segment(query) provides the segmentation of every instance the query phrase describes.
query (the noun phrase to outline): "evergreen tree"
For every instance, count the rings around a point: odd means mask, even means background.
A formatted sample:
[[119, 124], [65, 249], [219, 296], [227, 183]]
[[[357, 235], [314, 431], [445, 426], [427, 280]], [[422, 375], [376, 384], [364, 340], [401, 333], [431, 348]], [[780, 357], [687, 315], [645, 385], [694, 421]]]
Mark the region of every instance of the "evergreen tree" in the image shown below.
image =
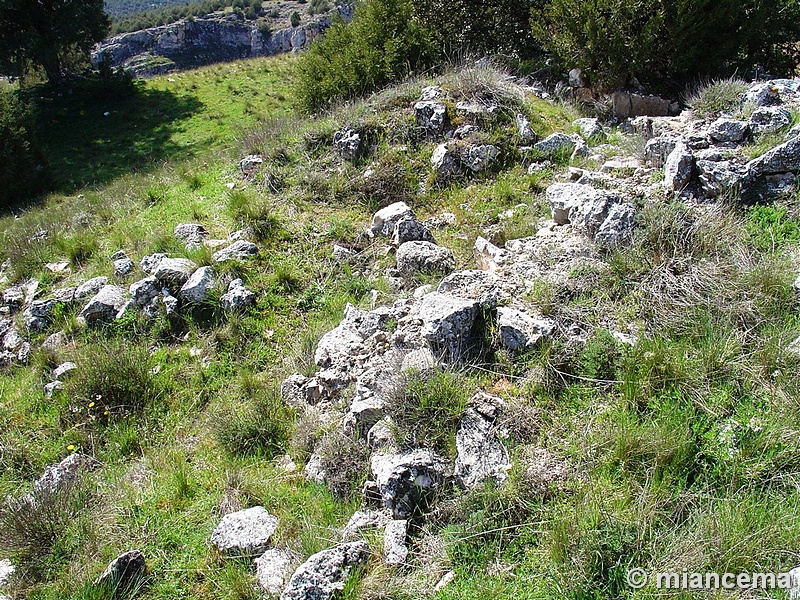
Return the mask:
[[67, 69], [85, 62], [93, 45], [103, 39], [110, 29], [110, 21], [103, 8], [103, 0], [0, 0], [0, 69], [8, 75], [21, 76], [33, 65], [41, 66], [51, 83], [61, 82]]

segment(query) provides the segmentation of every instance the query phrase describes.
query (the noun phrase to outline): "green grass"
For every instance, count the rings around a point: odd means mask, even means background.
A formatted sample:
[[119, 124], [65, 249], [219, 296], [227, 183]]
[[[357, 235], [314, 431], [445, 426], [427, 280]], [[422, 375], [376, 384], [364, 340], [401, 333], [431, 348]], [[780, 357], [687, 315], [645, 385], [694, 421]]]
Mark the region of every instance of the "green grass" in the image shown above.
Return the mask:
[[[76, 450], [94, 455], [101, 464], [86, 480], [92, 501], [59, 509], [59, 532], [41, 536], [39, 569], [24, 569], [18, 594], [40, 599], [95, 599], [91, 582], [116, 555], [133, 547], [143, 550], [152, 574], [139, 597], [145, 600], [255, 598], [252, 564], [215, 556], [207, 540], [224, 512], [261, 504], [281, 519], [275, 543], [304, 557], [330, 546], [356, 507], [368, 467], [364, 448], [336, 432], [336, 425], [296, 413], [281, 403], [275, 387], [292, 371], [312, 374], [315, 342], [339, 321], [347, 302], [366, 308], [375, 289], [381, 305], [393, 301], [380, 274], [393, 262], [362, 232], [375, 208], [399, 199], [411, 204], [421, 219], [453, 211], [458, 223], [434, 230], [437, 241], [453, 250], [460, 268], [471, 268], [473, 239], [480, 234], [496, 243], [533, 234], [548, 211], [543, 194], [554, 173], [529, 175], [510, 144], [493, 172], [431, 186], [431, 147], [410, 124], [410, 108], [428, 79], [414, 79], [313, 120], [293, 116], [287, 90], [293, 58], [240, 61], [141, 82], [130, 98], [85, 104], [84, 91], [39, 100], [51, 130], [49, 151], [57, 191], [0, 220], [0, 258], [12, 260], [11, 279], [39, 278], [41, 295], [111, 271], [110, 254], [122, 248], [136, 261], [155, 250], [208, 263], [208, 251], [186, 251], [171, 235], [176, 222], [202, 222], [214, 239], [242, 227], [252, 227], [261, 251], [247, 263], [218, 266], [221, 277], [241, 277], [256, 296], [256, 306], [233, 316], [201, 310], [180, 319], [128, 317], [96, 331], [79, 326], [76, 306], [59, 306], [51, 329], [68, 331], [73, 345], [51, 352], [36, 351], [30, 365], [0, 375], [0, 498], [27, 490], [45, 467]], [[588, 331], [586, 344], [547, 343], [521, 356], [486, 355], [478, 367], [411, 380], [397, 395], [399, 432], [408, 446], [423, 442], [452, 457], [458, 418], [475, 390], [482, 389], [502, 396], [509, 406], [498, 427], [515, 462], [508, 485], [465, 493], [448, 487], [411, 537], [411, 569], [387, 569], [376, 558], [347, 584], [346, 598], [652, 598], [656, 590], [630, 591], [623, 582], [628, 565], [655, 570], [777, 570], [795, 567], [800, 553], [796, 478], [800, 468], [797, 362], [786, 349], [800, 331], [791, 254], [799, 241], [797, 195], [771, 206], [701, 208], [657, 201], [640, 208], [634, 245], [606, 256], [602, 266], [573, 270], [566, 284], [541, 281], [519, 296], [550, 316]], [[490, 94], [507, 104], [485, 124], [487, 140], [499, 143], [513, 134], [514, 110], [524, 110], [540, 136], [569, 129], [574, 109], [528, 97], [513, 99], [484, 72], [448, 75], [437, 81], [455, 97]], [[344, 125], [363, 131], [372, 143], [356, 163], [343, 161], [331, 147], [333, 133]], [[304, 480], [302, 468], [314, 441], [336, 469], [333, 491]], [[42, 394], [54, 366], [68, 359], [81, 365], [52, 400]], [[265, 166], [248, 181], [239, 176], [238, 159], [252, 151], [265, 156]], [[542, 448], [564, 473], [552, 480], [529, 468]], [[330, 256], [333, 242], [359, 250], [351, 264], [337, 264]], [[3, 538], [0, 551], [25, 564], [26, 549]], [[275, 462], [288, 451], [301, 469], [286, 474]], [[52, 275], [43, 263], [67, 259], [71, 272]], [[431, 588], [452, 568], [456, 580], [434, 595]], [[633, 346], [614, 340], [614, 330], [638, 334]], [[49, 332], [31, 336], [36, 348]]]

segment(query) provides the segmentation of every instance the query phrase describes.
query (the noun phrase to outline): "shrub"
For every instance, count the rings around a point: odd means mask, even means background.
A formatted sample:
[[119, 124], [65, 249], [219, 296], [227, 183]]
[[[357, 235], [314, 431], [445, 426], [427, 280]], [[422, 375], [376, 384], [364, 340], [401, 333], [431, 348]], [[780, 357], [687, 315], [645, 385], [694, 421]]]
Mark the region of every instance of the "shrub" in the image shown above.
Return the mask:
[[382, 85], [407, 76], [416, 69], [428, 65], [435, 55], [429, 33], [413, 18], [411, 0], [363, 0], [357, 7], [353, 21], [347, 25], [338, 16], [323, 40], [313, 45], [300, 59], [296, 87], [298, 101], [301, 109], [311, 112], [325, 108], [336, 102], [371, 91]]
[[8, 498], [0, 509], [0, 548], [24, 566], [26, 572], [36, 579], [45, 577], [50, 569], [66, 560], [78, 546], [82, 528], [87, 525], [85, 517], [93, 502], [91, 488], [81, 480], [63, 486], [51, 493], [40, 493], [35, 496], [25, 495], [19, 498]]
[[791, 72], [797, 63], [798, 48], [793, 45], [800, 35], [800, 5], [790, 0], [771, 1], [767, 0], [599, 0], [588, 2], [581, 0], [552, 0], [545, 5], [534, 10], [533, 31], [540, 43], [554, 54], [564, 68], [579, 67], [595, 88], [612, 88], [634, 82], [634, 78], [651, 88], [677, 91], [684, 84], [699, 77], [710, 77], [728, 74], [739, 68], [751, 68], [756, 65], [778, 72]]
[[78, 369], [65, 386], [68, 396], [72, 398], [79, 412], [70, 411], [74, 418], [85, 411], [90, 421], [107, 422], [142, 412], [147, 408], [161, 395], [161, 387], [150, 370], [150, 358], [146, 349], [130, 345], [123, 342], [91, 344], [76, 361]]
[[432, 30], [437, 42], [449, 55], [467, 52], [479, 56], [500, 54], [520, 58], [528, 58], [540, 53], [539, 47], [532, 35], [530, 24], [531, 0], [495, 0], [491, 3], [480, 0], [414, 0], [414, 13], [420, 22], [428, 24]]
[[733, 77], [714, 81], [705, 85], [701, 85], [687, 98], [686, 103], [692, 110], [695, 116], [701, 118], [715, 118], [725, 113], [733, 113], [743, 106], [744, 96], [749, 86], [746, 81]]
[[290, 18], [292, 28], [293, 27], [297, 27], [300, 25], [301, 19], [299, 12], [295, 11], [293, 13], [292, 11]]
[[35, 120], [32, 108], [21, 100], [15, 92], [0, 88], [0, 208], [5, 207], [36, 191], [41, 186], [44, 160], [38, 147], [35, 135]]

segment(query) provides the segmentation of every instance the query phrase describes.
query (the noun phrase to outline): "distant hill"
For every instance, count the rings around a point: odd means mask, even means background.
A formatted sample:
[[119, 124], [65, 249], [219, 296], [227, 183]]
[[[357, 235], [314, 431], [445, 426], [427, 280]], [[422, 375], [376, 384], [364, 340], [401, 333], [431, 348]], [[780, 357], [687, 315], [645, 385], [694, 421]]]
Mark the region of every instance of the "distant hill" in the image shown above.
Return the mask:
[[190, 0], [106, 0], [105, 5], [106, 11], [113, 20], [116, 20], [129, 15], [161, 9], [172, 6], [192, 4], [197, 3]]

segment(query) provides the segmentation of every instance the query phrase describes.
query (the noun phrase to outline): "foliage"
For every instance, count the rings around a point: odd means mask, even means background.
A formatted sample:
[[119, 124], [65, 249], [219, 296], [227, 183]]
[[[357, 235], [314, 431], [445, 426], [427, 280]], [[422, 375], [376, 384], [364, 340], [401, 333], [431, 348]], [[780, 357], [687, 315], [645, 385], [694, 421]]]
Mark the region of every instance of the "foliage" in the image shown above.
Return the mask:
[[694, 115], [699, 118], [716, 118], [723, 114], [730, 114], [741, 108], [744, 102], [744, 96], [749, 86], [746, 82], [736, 77], [732, 77], [713, 81], [707, 84], [699, 86], [686, 100], [686, 104], [691, 108]]
[[358, 4], [352, 23], [345, 24], [338, 16], [322, 41], [315, 44], [301, 57], [297, 71], [296, 91], [300, 108], [308, 112], [320, 110], [334, 103], [365, 93], [389, 82], [400, 79], [429, 63], [435, 55], [429, 34], [412, 16], [412, 0], [364, 0]]
[[125, 6], [119, 6], [114, 0], [106, 3], [108, 12], [113, 17], [112, 30], [114, 34], [139, 30], [175, 22], [190, 16], [199, 17], [222, 9], [232, 5], [232, 0], [204, 0], [188, 3], [184, 0], [160, 0], [156, 2], [144, 2], [140, 5], [136, 2], [129, 2], [125, 0]]
[[73, 70], [85, 64], [92, 46], [103, 39], [110, 29], [110, 22], [103, 8], [103, 0], [58, 0], [46, 3], [33, 0], [6, 0], [0, 6], [0, 68], [7, 74], [18, 76], [24, 75], [32, 66], [42, 67], [50, 83], [62, 82], [66, 70]]
[[79, 480], [59, 486], [56, 490], [17, 497], [8, 497], [0, 508], [0, 547], [22, 565], [33, 578], [45, 577], [51, 569], [56, 567], [77, 549], [82, 527], [86, 525], [86, 514], [93, 504], [93, 493], [88, 483]]
[[538, 46], [531, 33], [530, 20], [531, 0], [502, 0], [491, 2], [476, 0], [414, 0], [414, 13], [417, 19], [432, 29], [437, 43], [450, 56], [465, 54], [480, 56], [500, 54], [517, 58], [528, 58], [538, 53]]
[[777, 4], [769, 0], [643, 0], [553, 0], [533, 11], [533, 34], [545, 48], [553, 53], [565, 68], [578, 67], [595, 88], [612, 88], [632, 83], [634, 79], [652, 88], [677, 90], [693, 79], [731, 74], [736, 68], [751, 68], [758, 65], [772, 73], [791, 72], [797, 63], [798, 50], [793, 44], [800, 35], [800, 5], [790, 0], [782, 0]]
[[328, 0], [311, 0], [308, 7], [308, 14], [311, 15], [322, 14], [329, 11], [331, 8]]
[[295, 11], [291, 13], [290, 18], [290, 22], [292, 27], [297, 27], [299, 26], [301, 22], [301, 18], [299, 12]]
[[15, 92], [0, 88], [0, 209], [5, 207], [35, 191], [42, 183], [44, 164], [43, 156], [37, 143], [34, 113], [32, 107], [21, 100]]
[[161, 390], [154, 376], [150, 371], [150, 360], [145, 349], [118, 343], [103, 343], [86, 347], [78, 361], [78, 372], [68, 381], [66, 386], [69, 396], [82, 406], [85, 406], [92, 417], [101, 422], [105, 422], [141, 413], [153, 404], [161, 394]]

